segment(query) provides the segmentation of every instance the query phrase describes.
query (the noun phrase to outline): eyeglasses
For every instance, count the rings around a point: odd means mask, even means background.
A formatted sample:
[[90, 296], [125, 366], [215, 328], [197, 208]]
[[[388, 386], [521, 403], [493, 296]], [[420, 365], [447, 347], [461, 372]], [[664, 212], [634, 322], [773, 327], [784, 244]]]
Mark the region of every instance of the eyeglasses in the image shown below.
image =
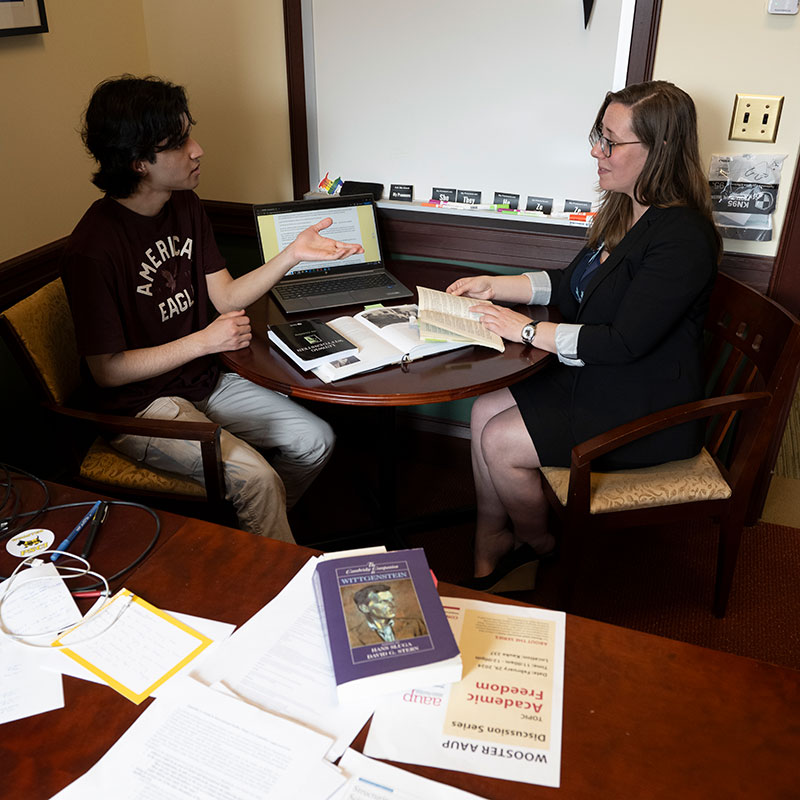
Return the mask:
[[610, 158], [614, 147], [628, 144], [641, 143], [639, 140], [626, 142], [615, 142], [600, 134], [598, 130], [593, 130], [589, 137], [589, 142], [592, 148], [599, 143], [601, 151], [605, 157]]

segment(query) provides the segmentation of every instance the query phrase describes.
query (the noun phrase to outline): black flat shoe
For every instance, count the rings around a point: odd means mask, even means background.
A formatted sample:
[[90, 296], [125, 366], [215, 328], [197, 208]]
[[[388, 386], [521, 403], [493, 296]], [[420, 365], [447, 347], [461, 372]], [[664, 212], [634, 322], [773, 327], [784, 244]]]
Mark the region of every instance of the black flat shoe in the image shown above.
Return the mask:
[[493, 571], [485, 576], [471, 578], [462, 582], [465, 587], [481, 591], [496, 593], [531, 590], [535, 587], [535, 582], [539, 561], [543, 559], [551, 558], [555, 552], [555, 548], [547, 553], [539, 554], [528, 545], [524, 544], [502, 557]]

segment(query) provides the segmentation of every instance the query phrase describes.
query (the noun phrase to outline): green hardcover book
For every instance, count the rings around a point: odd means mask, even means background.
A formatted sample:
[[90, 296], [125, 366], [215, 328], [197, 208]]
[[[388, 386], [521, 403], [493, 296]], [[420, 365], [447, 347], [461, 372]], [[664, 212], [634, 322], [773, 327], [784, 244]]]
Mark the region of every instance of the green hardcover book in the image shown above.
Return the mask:
[[286, 355], [303, 370], [307, 371], [333, 360], [356, 354], [359, 349], [351, 342], [342, 336], [320, 319], [305, 319], [269, 326], [268, 338]]

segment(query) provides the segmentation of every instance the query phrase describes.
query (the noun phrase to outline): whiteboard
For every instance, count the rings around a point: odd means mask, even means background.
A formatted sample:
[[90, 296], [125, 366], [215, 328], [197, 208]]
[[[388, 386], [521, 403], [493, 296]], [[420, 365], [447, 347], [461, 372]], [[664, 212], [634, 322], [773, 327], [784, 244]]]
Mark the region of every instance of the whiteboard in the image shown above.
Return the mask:
[[624, 87], [636, 0], [596, 0], [589, 26], [584, 30], [583, 5], [579, 0], [401, 0], [304, 0], [303, 14], [310, 181], [314, 189], [322, 177], [382, 183], [388, 198], [390, 184], [413, 184], [415, 201], [429, 200], [433, 187], [482, 192], [481, 203], [492, 203], [495, 192], [519, 194], [522, 209], [528, 195], [597, 202], [596, 169], [586, 139], [606, 92]]

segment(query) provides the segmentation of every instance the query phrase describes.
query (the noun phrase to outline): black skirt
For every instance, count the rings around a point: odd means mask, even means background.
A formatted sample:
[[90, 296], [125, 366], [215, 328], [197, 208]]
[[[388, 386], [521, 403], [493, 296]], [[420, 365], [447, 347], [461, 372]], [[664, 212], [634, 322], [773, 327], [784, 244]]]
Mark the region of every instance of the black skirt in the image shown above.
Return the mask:
[[[509, 387], [543, 466], [569, 467], [572, 448], [590, 438], [634, 419], [642, 414], [625, 412], [626, 387], [618, 386], [611, 379], [607, 383], [603, 406], [608, 407], [608, 397], [619, 393], [612, 406], [620, 412], [612, 419], [598, 420], [590, 397], [587, 403], [578, 404], [574, 396], [575, 386], [580, 376], [581, 367], [572, 367], [560, 364], [553, 364], [518, 383]], [[593, 467], [602, 471], [642, 468], [697, 455], [703, 444], [703, 421], [697, 421], [684, 424], [643, 438], [600, 457], [593, 463]]]
[[571, 449], [577, 444], [573, 437], [570, 413], [574, 380], [570, 368], [558, 369], [559, 365], [552, 365], [509, 387], [543, 466], [569, 466]]

